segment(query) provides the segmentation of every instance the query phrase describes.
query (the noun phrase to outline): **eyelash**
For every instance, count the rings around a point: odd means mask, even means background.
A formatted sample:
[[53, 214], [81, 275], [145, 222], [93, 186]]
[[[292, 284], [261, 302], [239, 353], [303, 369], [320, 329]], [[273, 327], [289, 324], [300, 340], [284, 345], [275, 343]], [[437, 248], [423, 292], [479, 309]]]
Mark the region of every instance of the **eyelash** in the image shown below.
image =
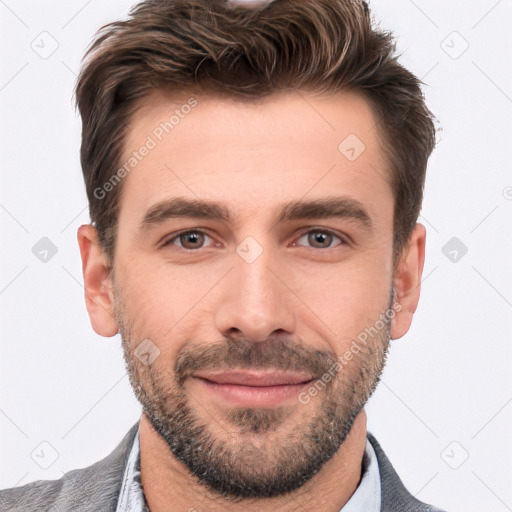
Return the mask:
[[[332, 231], [321, 228], [312, 228], [302, 234], [298, 237], [300, 238], [311, 233], [319, 233], [332, 236], [339, 239], [341, 243], [338, 246], [322, 248], [318, 249], [313, 247], [313, 249], [324, 250], [332, 249], [343, 245], [347, 245], [347, 241]], [[172, 245], [173, 241], [178, 240], [181, 236], [192, 233], [197, 234], [202, 234], [208, 237], [213, 238], [204, 231], [200, 229], [190, 229], [183, 231], [176, 234], [171, 238], [166, 241], [161, 246], [164, 247]], [[186, 249], [182, 247], [177, 246], [178, 248], [187, 252], [196, 252], [205, 247], [201, 247], [197, 249]]]

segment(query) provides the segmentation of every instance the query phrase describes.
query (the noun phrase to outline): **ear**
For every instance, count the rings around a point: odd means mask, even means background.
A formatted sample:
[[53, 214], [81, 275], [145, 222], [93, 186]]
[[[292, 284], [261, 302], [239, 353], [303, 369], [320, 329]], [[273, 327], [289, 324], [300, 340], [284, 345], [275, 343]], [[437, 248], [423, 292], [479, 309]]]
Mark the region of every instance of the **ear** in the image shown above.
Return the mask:
[[392, 320], [390, 333], [391, 339], [398, 339], [405, 335], [409, 329], [418, 304], [420, 295], [421, 279], [424, 265], [425, 255], [426, 231], [425, 227], [421, 224], [417, 223], [401, 256], [394, 274], [393, 282], [396, 292], [394, 309], [396, 313]]
[[96, 228], [91, 225], [81, 225], [78, 230], [77, 237], [81, 255], [86, 307], [88, 312], [92, 328], [98, 334], [105, 337], [111, 337], [118, 333], [118, 327], [114, 317], [112, 285], [108, 263], [105, 253], [99, 242]]

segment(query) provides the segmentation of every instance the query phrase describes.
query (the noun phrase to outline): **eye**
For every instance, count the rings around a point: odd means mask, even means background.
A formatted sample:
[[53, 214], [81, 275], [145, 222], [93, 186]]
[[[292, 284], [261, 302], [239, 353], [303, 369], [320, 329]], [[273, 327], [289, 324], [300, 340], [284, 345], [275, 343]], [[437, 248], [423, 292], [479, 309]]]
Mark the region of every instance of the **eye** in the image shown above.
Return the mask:
[[202, 231], [198, 230], [189, 230], [180, 233], [164, 242], [161, 247], [164, 247], [172, 244], [176, 241], [179, 242], [177, 247], [187, 250], [194, 250], [200, 248], [202, 248], [205, 238], [212, 238]]
[[313, 248], [322, 249], [327, 249], [332, 248], [331, 243], [336, 237], [341, 243], [337, 245], [344, 245], [346, 242], [338, 236], [331, 232], [321, 229], [313, 229], [300, 236], [299, 240], [304, 239], [302, 238], [307, 237], [307, 242], [312, 244]]
[[[181, 232], [164, 242], [161, 247], [176, 245], [181, 248], [188, 251], [193, 251], [204, 247], [205, 238], [211, 239], [211, 237], [201, 230], [194, 229]], [[340, 242], [337, 246], [346, 244], [346, 242], [339, 236], [327, 230], [315, 228], [310, 230], [299, 237], [299, 241], [305, 237], [307, 237], [307, 241], [313, 248], [320, 249], [327, 249], [332, 248], [332, 243], [334, 239], [338, 239]], [[297, 243], [292, 244], [297, 246]]]

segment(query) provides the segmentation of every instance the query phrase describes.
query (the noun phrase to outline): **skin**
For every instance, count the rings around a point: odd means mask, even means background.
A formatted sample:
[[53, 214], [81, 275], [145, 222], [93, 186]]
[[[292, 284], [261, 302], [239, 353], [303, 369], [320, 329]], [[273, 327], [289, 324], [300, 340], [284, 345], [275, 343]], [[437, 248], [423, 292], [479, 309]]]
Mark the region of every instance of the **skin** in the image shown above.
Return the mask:
[[[251, 104], [197, 95], [198, 104], [124, 179], [113, 275], [92, 225], [82, 225], [78, 231], [87, 308], [94, 331], [107, 338], [121, 332], [125, 360], [132, 385], [144, 409], [140, 422], [141, 476], [146, 499], [152, 512], [172, 510], [229, 511], [340, 511], [358, 487], [367, 432], [364, 405], [375, 388], [384, 365], [389, 339], [398, 339], [407, 332], [418, 303], [425, 250], [425, 227], [417, 224], [395, 269], [393, 265], [393, 195], [389, 180], [389, 168], [368, 102], [353, 92], [322, 97], [303, 91], [277, 94], [262, 102]], [[198, 380], [175, 365], [183, 360], [196, 368], [258, 368], [285, 368], [295, 359], [282, 356], [287, 345], [300, 363], [293, 367], [324, 370], [334, 361], [342, 359], [360, 333], [374, 325], [393, 304], [399, 305], [390, 321], [341, 367], [329, 384], [306, 403], [289, 399], [283, 406], [253, 407], [248, 414], [211, 392]], [[232, 211], [233, 223], [207, 219], [169, 218], [141, 234], [138, 228], [148, 208], [158, 202], [179, 195], [187, 198], [218, 201]], [[371, 230], [354, 218], [311, 218], [278, 223], [275, 210], [286, 201], [327, 198], [335, 195], [358, 201], [371, 219]], [[186, 102], [189, 96], [167, 96], [160, 92], [144, 99], [134, 116], [126, 139], [123, 163], [170, 114]], [[193, 437], [204, 448], [189, 456], [195, 461], [210, 463], [219, 476], [240, 477], [240, 482], [256, 482], [253, 497], [226, 493], [198, 479], [170, 448], [178, 433]], [[362, 154], [351, 162], [337, 147], [350, 134], [356, 134], [366, 147]], [[160, 351], [151, 364], [143, 364], [132, 352], [146, 338]], [[250, 264], [236, 252], [250, 236], [264, 252]], [[287, 469], [300, 470], [321, 457], [326, 459], [300, 483], [285, 479]], [[209, 236], [202, 238], [172, 238], [183, 229], [197, 229]], [[202, 426], [201, 434], [183, 427], [183, 410], [194, 427]], [[334, 235], [318, 242], [318, 228]], [[244, 347], [248, 353], [227, 352], [226, 347]], [[275, 485], [271, 497], [261, 493]]]

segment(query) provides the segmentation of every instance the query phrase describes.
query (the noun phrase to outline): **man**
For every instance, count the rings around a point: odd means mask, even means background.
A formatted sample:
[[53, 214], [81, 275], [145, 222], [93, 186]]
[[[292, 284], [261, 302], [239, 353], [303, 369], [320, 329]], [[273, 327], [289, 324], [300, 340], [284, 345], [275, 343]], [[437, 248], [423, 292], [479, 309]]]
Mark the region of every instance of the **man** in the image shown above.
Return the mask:
[[0, 493], [0, 510], [223, 511], [437, 511], [409, 495], [376, 439], [367, 431], [364, 405], [375, 390], [385, 364], [390, 339], [398, 339], [408, 331], [418, 302], [425, 249], [425, 228], [417, 223], [428, 158], [435, 144], [432, 117], [423, 100], [419, 80], [397, 63], [391, 35], [372, 28], [367, 3], [353, 0], [283, 0], [246, 3], [215, 0], [146, 0], [133, 8], [128, 19], [102, 27], [89, 51], [77, 84], [77, 101], [83, 121], [81, 159], [93, 223], [78, 228], [87, 309], [95, 332], [108, 338], [120, 332], [129, 379], [144, 412], [111, 455], [87, 468], [70, 472], [58, 481], [40, 481]]

